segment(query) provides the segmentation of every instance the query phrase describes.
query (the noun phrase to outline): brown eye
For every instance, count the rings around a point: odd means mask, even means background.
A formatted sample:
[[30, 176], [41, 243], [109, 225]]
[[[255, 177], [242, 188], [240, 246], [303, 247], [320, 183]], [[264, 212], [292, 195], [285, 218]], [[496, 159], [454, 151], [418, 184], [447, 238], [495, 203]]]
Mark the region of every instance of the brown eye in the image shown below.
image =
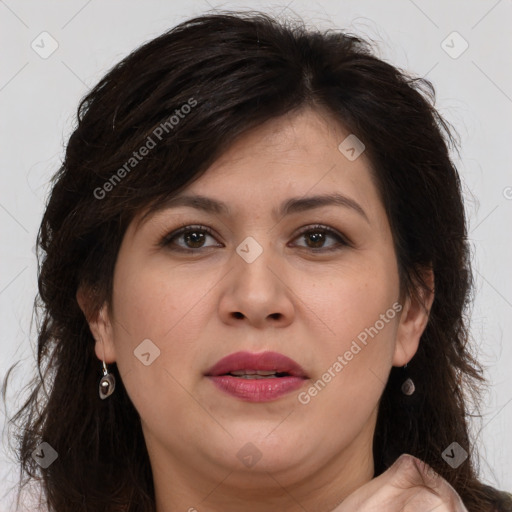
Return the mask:
[[[307, 227], [302, 230], [296, 239], [303, 239], [307, 245], [301, 247], [308, 249], [324, 251], [329, 251], [336, 250], [349, 245], [348, 241], [339, 233], [325, 226], [319, 225], [317, 226]], [[330, 246], [325, 247], [326, 240], [330, 238], [336, 239], [336, 243]]]
[[183, 233], [183, 239], [186, 245], [190, 247], [189, 243], [193, 246], [190, 248], [200, 248], [205, 242], [206, 236], [204, 232], [198, 231], [191, 231]]
[[[164, 237], [161, 242], [160, 245], [164, 247], [168, 247], [173, 250], [189, 252], [192, 251], [212, 247], [222, 247], [219, 244], [206, 246], [204, 244], [208, 237], [214, 238], [212, 231], [208, 228], [204, 226], [186, 226]], [[182, 244], [176, 243], [181, 240]]]

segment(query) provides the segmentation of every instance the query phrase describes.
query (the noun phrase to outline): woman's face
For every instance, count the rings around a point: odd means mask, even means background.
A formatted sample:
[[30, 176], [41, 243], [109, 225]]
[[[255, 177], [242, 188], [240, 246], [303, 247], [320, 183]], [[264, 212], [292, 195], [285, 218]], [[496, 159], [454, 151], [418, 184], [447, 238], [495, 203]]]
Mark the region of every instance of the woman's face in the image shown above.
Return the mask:
[[[365, 153], [356, 158], [349, 139], [338, 149], [349, 133], [326, 115], [308, 110], [268, 122], [240, 138], [229, 150], [179, 196], [200, 195], [225, 205], [226, 212], [170, 203], [137, 226], [136, 218], [127, 229], [115, 266], [112, 302], [91, 326], [97, 340], [97, 358], [117, 363], [125, 388], [140, 415], [158, 493], [168, 481], [190, 499], [190, 487], [200, 486], [204, 497], [214, 488], [206, 503], [213, 503], [227, 489], [268, 489], [267, 495], [296, 487], [298, 497], [308, 489], [322, 489], [332, 497], [373, 477], [372, 443], [378, 404], [392, 365], [403, 366], [413, 355], [426, 320], [408, 299], [400, 303], [398, 270], [389, 223], [372, 177]], [[280, 353], [296, 362], [305, 371], [302, 379], [275, 377], [255, 379], [238, 377], [212, 378], [207, 371], [223, 357], [241, 351], [257, 354], [268, 351]], [[215, 383], [228, 381], [245, 390], [246, 395], [228, 393]], [[179, 236], [168, 236], [184, 225], [193, 227]], [[281, 394], [261, 391], [276, 386], [283, 388]], [[338, 201], [311, 200], [338, 194]]]

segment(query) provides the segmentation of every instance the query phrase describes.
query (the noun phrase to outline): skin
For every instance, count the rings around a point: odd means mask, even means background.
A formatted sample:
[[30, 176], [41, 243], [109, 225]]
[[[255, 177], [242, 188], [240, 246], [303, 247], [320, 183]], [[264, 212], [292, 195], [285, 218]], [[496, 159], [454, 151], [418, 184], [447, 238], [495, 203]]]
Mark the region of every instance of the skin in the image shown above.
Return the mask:
[[402, 454], [388, 470], [364, 485], [347, 497], [340, 506], [336, 507], [332, 512], [368, 512], [372, 511], [395, 512], [468, 512], [460, 497], [449, 483], [441, 477], [427, 464], [409, 454]]
[[[166, 208], [141, 221], [136, 217], [125, 234], [115, 266], [113, 296], [89, 322], [98, 359], [117, 363], [125, 388], [140, 415], [155, 482], [157, 512], [191, 511], [269, 511], [331, 511], [358, 489], [374, 495], [377, 488], [365, 487], [374, 477], [372, 446], [379, 401], [392, 366], [403, 366], [415, 355], [434, 295], [424, 295], [425, 306], [400, 294], [397, 263], [389, 223], [364, 153], [352, 162], [337, 147], [350, 134], [326, 113], [307, 109], [268, 122], [242, 136], [196, 181], [182, 193], [203, 195], [228, 203], [231, 215], [207, 213], [188, 206]], [[203, 374], [222, 357], [240, 350], [280, 352], [297, 361], [309, 376], [303, 388], [271, 402], [248, 403], [219, 391]], [[350, 348], [352, 341], [398, 301], [404, 309], [383, 327], [308, 404], [299, 403], [298, 394], [311, 386]], [[331, 205], [273, 218], [271, 211], [287, 199], [336, 192], [346, 195], [361, 205], [368, 219], [350, 207]], [[184, 225], [199, 224], [212, 228], [214, 236], [206, 234], [202, 245], [180, 236], [166, 247], [159, 246], [160, 239]], [[254, 238], [264, 251], [254, 262], [248, 264], [235, 250], [248, 235]], [[148, 338], [161, 352], [147, 367], [134, 354], [134, 349]], [[236, 455], [250, 441], [262, 456], [256, 464], [247, 468]], [[350, 245], [340, 245], [335, 235], [326, 234], [323, 244], [315, 241], [318, 222], [349, 238]], [[299, 228], [311, 226], [309, 234], [298, 235]], [[84, 294], [81, 290], [77, 297], [85, 312]], [[172, 247], [192, 249], [191, 253], [176, 252]], [[389, 482], [381, 480], [381, 488], [389, 487]]]

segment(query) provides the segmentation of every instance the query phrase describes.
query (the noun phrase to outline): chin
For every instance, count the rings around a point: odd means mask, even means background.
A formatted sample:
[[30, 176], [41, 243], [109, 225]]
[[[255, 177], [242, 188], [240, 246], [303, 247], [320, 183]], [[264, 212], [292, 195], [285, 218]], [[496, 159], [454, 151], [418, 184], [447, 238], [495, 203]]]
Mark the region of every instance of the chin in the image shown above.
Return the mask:
[[238, 431], [236, 435], [232, 432], [233, 438], [225, 438], [213, 455], [213, 463], [224, 466], [226, 470], [253, 474], [259, 473], [263, 474], [287, 472], [302, 465], [306, 459], [310, 458], [307, 446], [302, 443], [303, 437], [284, 430], [278, 433], [269, 434], [279, 423], [273, 422], [270, 429], [266, 423], [263, 429], [254, 428], [243, 431]]

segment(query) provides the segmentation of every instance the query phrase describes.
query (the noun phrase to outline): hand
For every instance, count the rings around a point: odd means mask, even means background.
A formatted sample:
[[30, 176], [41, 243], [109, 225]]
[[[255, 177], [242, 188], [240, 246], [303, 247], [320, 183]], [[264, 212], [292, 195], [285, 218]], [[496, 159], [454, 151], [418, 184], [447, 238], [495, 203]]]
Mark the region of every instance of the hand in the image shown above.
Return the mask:
[[460, 497], [450, 484], [439, 475], [429, 466], [419, 459], [408, 454], [402, 454], [389, 469], [352, 493], [339, 505], [331, 512], [468, 512]]

